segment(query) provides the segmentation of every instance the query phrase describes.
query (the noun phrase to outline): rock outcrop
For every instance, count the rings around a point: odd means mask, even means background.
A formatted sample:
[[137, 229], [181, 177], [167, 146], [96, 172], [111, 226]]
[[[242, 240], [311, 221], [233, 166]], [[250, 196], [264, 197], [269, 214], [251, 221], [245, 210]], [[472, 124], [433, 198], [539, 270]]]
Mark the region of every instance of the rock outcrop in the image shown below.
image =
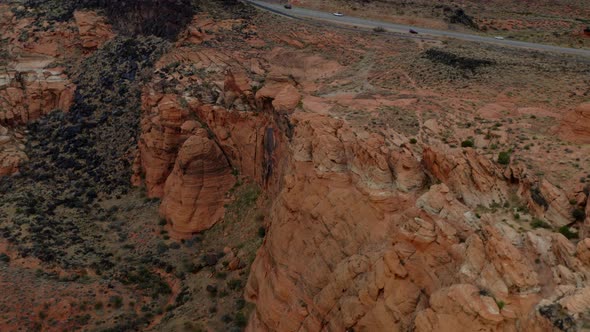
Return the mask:
[[558, 129], [558, 133], [561, 138], [570, 141], [581, 144], [590, 144], [590, 103], [585, 103], [580, 105], [572, 111], [570, 111], [564, 116]]
[[232, 173], [232, 169], [225, 156], [215, 142], [209, 138], [206, 129], [198, 128], [181, 146], [173, 169], [165, 184], [163, 198], [160, 208], [161, 214], [167, 217], [174, 231], [180, 235], [189, 235], [209, 228], [223, 216], [223, 206], [228, 190], [234, 185], [235, 179]]
[[24, 151], [24, 143], [23, 139], [24, 137], [22, 133], [16, 132], [12, 129], [0, 125], [0, 177], [12, 174], [18, 171], [18, 166], [22, 161], [28, 159]]
[[[141, 123], [142, 131], [139, 143], [139, 148], [142, 177], [145, 181], [146, 189], [149, 197], [163, 197], [164, 184], [174, 165], [179, 148], [190, 135], [196, 125], [188, 121], [189, 110], [179, 105], [177, 95], [160, 95], [144, 93], [142, 99], [142, 106], [145, 115]], [[136, 174], [136, 184], [141, 181], [137, 179], [140, 174]]]
[[78, 29], [82, 47], [88, 49], [95, 49], [99, 47], [114, 36], [112, 31], [112, 27], [108, 24], [103, 16], [99, 16], [95, 11], [75, 11], [73, 15]]
[[63, 68], [43, 68], [49, 59], [34, 59], [16, 64], [16, 70], [10, 71], [4, 76], [0, 75], [0, 124], [7, 125], [25, 124], [41, 117], [56, 109], [67, 111], [72, 103], [76, 86], [63, 74]]
[[426, 148], [424, 152], [424, 157], [423, 161], [426, 169], [437, 179], [447, 184], [455, 193], [461, 193], [460, 199], [469, 205], [475, 206], [478, 205], [488, 206], [494, 204], [499, 204], [508, 199], [508, 189], [506, 184], [503, 180], [501, 170], [491, 161], [483, 156], [477, 154], [476, 150], [470, 149], [464, 150], [462, 155], [455, 155], [446, 151], [437, 151], [431, 148]]
[[[173, 235], [182, 237], [207, 229], [222, 217], [225, 194], [233, 184], [232, 170], [259, 183], [274, 198], [264, 242], [253, 263], [246, 290], [246, 298], [257, 305], [247, 328], [252, 331], [437, 330], [445, 331], [512, 330], [518, 326], [540, 331], [556, 326], [556, 315], [542, 314], [541, 306], [560, 306], [559, 319], [580, 315], [584, 281], [588, 274], [585, 245], [574, 246], [563, 236], [545, 229], [517, 230], [489, 215], [480, 216], [475, 209], [502, 206], [518, 196], [533, 214], [549, 220], [555, 228], [571, 223], [566, 192], [514, 164], [504, 167], [469, 148], [456, 152], [435, 144], [419, 153], [401, 139], [389, 140], [382, 135], [353, 126], [345, 120], [310, 112], [298, 112], [303, 96], [314, 87], [309, 78], [322, 79], [338, 66], [314, 58], [314, 63], [326, 63], [326, 72], [309, 74], [305, 59], [299, 68], [297, 60], [286, 65], [285, 50], [273, 50], [267, 63], [258, 59], [241, 60], [247, 68], [231, 65], [236, 60], [223, 53], [206, 48], [194, 50], [187, 47], [171, 51], [160, 61], [156, 78], [143, 92], [144, 114], [135, 181], [144, 183], [150, 197], [162, 197], [161, 216], [168, 219]], [[196, 21], [179, 43], [213, 44], [213, 34], [227, 27]], [[567, 287], [572, 304], [561, 304], [560, 296]], [[197, 24], [206, 24], [207, 32]]]
[[[476, 218], [468, 207], [502, 198], [503, 190], [507, 189], [494, 165], [482, 161], [473, 153], [465, 153], [465, 160], [454, 159], [454, 165], [447, 167], [447, 161], [433, 163], [436, 153], [427, 149], [423, 169], [417, 165], [412, 171], [426, 177], [425, 172], [435, 174], [449, 184], [434, 185], [418, 199], [417, 195], [426, 187], [415, 186], [409, 191], [398, 190], [395, 165], [387, 165], [387, 155], [401, 148], [383, 149], [382, 145], [372, 144], [370, 135], [352, 131], [341, 121], [315, 115], [293, 114], [295, 130], [291, 147], [292, 156], [283, 187], [273, 207], [268, 235], [254, 262], [247, 289], [247, 298], [258, 305], [248, 329], [254, 331], [383, 330], [455, 331], [510, 330], [517, 326], [526, 326], [528, 330], [547, 330], [552, 324], [537, 311], [536, 303], [556, 303], [561, 285], [575, 285], [588, 275], [588, 266], [574, 257], [574, 248], [563, 236], [542, 230], [521, 234], [487, 217]], [[572, 301], [583, 307], [582, 295], [572, 296]], [[584, 254], [586, 246], [580, 245], [578, 250]], [[577, 311], [572, 309], [565, 315], [575, 315]], [[481, 177], [476, 180], [470, 175], [475, 173]]]

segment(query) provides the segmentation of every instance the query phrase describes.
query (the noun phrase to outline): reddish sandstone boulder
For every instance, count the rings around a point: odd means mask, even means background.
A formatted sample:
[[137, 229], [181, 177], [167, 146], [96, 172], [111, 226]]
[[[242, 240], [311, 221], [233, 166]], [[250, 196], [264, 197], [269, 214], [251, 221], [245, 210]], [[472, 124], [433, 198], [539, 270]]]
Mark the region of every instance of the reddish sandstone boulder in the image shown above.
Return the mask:
[[223, 153], [214, 141], [208, 138], [207, 131], [199, 128], [195, 134], [187, 139], [180, 149], [173, 169], [165, 184], [163, 199], [160, 208], [160, 214], [169, 221], [174, 232], [182, 236], [198, 232], [207, 229], [217, 222], [223, 215], [223, 205], [228, 191], [234, 184], [235, 180], [230, 166]]
[[301, 96], [297, 89], [292, 84], [285, 82], [274, 82], [264, 86], [264, 87], [256, 92], [256, 99], [260, 101], [267, 99], [272, 100], [272, 105], [275, 110], [279, 112], [292, 112], [297, 106], [301, 98]]

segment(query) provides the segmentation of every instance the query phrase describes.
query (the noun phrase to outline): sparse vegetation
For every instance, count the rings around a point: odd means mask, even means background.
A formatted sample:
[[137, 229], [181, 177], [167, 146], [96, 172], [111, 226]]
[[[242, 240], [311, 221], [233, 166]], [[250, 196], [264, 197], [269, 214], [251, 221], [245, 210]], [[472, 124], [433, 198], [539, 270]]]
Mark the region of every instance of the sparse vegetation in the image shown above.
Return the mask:
[[582, 221], [586, 218], [586, 214], [585, 211], [579, 208], [577, 208], [572, 211], [572, 217], [577, 221]]
[[473, 140], [471, 139], [467, 139], [469, 140], [465, 140], [461, 142], [461, 147], [465, 148], [468, 147], [474, 147], [474, 145], [475, 145]]
[[537, 218], [533, 218], [533, 219], [531, 222], [531, 227], [536, 228], [541, 228], [550, 229], [551, 227], [548, 223], [542, 220]]
[[0, 262], [7, 263], [11, 262], [10, 261], [10, 257], [7, 254], [3, 253], [1, 253], [0, 256]]
[[503, 151], [499, 153], [497, 160], [498, 163], [502, 165], [508, 165], [510, 162], [511, 157], [511, 153], [507, 151]]
[[558, 231], [568, 239], [574, 239], [578, 238], [578, 233], [576, 232], [571, 231], [571, 229], [567, 226], [563, 226], [559, 228]]

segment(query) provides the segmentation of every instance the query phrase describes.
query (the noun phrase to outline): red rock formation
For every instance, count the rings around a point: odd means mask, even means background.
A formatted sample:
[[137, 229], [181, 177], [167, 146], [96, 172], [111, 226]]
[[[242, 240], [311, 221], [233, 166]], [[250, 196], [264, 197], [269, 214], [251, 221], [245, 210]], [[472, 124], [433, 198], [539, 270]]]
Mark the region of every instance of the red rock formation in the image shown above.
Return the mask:
[[27, 156], [24, 152], [25, 147], [24, 144], [24, 137], [23, 133], [9, 127], [4, 127], [0, 124], [0, 177], [12, 174], [18, 171], [19, 164], [24, 160], [27, 160]]
[[301, 98], [301, 97], [298, 91], [292, 84], [284, 82], [282, 83], [277, 82], [275, 83], [267, 84], [256, 93], [256, 99], [261, 100], [266, 99], [270, 99], [275, 110], [279, 112], [292, 112], [298, 104]]
[[189, 111], [181, 106], [176, 95], [162, 95], [146, 92], [141, 96], [145, 115], [141, 122], [142, 133], [140, 137], [139, 146], [140, 159], [147, 192], [149, 197], [162, 197], [164, 192], [164, 184], [174, 165], [179, 148], [190, 135], [194, 127], [188, 123], [184, 126], [188, 131], [182, 129], [183, 125], [188, 119]]
[[[208, 228], [220, 217], [225, 193], [232, 183], [231, 167], [261, 184], [275, 200], [267, 217], [270, 226], [252, 267], [246, 290], [246, 298], [257, 305], [247, 328], [251, 331], [344, 331], [349, 329], [373, 331], [402, 330], [437, 331], [506, 330], [549, 331], [555, 320], [538, 309], [559, 304], [567, 315], [578, 318], [586, 302], [586, 281], [590, 275], [587, 240], [576, 247], [562, 235], [545, 229], [527, 231], [499, 221], [488, 215], [478, 216], [474, 209], [505, 203], [513, 193], [530, 204], [533, 213], [545, 217], [558, 226], [569, 223], [565, 193], [547, 181], [540, 181], [519, 165], [501, 166], [470, 148], [456, 154], [439, 147], [429, 147], [419, 157], [408, 147], [326, 115], [297, 111], [299, 100], [314, 85], [310, 83], [339, 66], [310, 56], [294, 59], [292, 51], [272, 50], [270, 63], [206, 48], [195, 51], [188, 47], [172, 51], [160, 61], [159, 69], [176, 62], [183, 74], [172, 73], [146, 88], [139, 159], [150, 196], [163, 196], [161, 214], [171, 222], [173, 231], [180, 236]], [[208, 32], [194, 28], [180, 43], [213, 40]], [[194, 66], [202, 75], [185, 74], [183, 64]], [[320, 73], [312, 73], [310, 67], [319, 68], [318, 63], [327, 64]]]
[[107, 24], [105, 18], [92, 11], [74, 11], [74, 18], [77, 25], [82, 47], [89, 49], [95, 49], [99, 47], [114, 36], [111, 25]]
[[502, 178], [502, 173], [496, 164], [483, 156], [478, 155], [476, 151], [472, 149], [465, 149], [462, 155], [455, 155], [447, 151], [436, 151], [431, 148], [426, 148], [424, 152], [424, 157], [423, 161], [426, 169], [437, 179], [445, 183], [454, 191], [462, 195], [461, 199], [469, 205], [475, 206], [478, 205], [488, 206], [494, 203], [499, 204], [507, 200], [508, 196], [506, 183]]
[[[552, 324], [537, 312], [536, 304], [553, 304], [560, 292], [555, 285], [570, 285], [588, 275], [588, 265], [574, 257], [574, 249], [564, 237], [544, 230], [527, 233], [528, 238], [488, 218], [476, 219], [457, 198], [462, 194], [467, 205], [502, 196], [488, 190], [507, 186], [493, 177], [495, 166], [478, 161], [478, 156], [468, 152], [465, 160], [453, 159], [456, 166], [447, 167], [449, 161], [435, 162], [437, 153], [431, 150], [425, 165], [454, 189], [443, 184], [434, 186], [418, 199], [421, 185], [407, 193], [397, 190], [396, 175], [382, 162], [391, 151], [376, 148], [370, 143], [370, 137], [349, 128], [341, 121], [314, 115], [296, 113], [294, 117], [295, 131], [291, 147], [292, 157], [283, 188], [273, 207], [268, 235], [254, 262], [247, 288], [247, 298], [257, 304], [249, 327], [251, 331], [347, 330], [407, 330], [413, 327], [421, 331], [510, 330], [517, 326], [526, 326], [528, 330], [548, 330]], [[576, 308], [583, 307], [582, 293], [575, 291], [569, 297]], [[493, 184], [487, 187], [473, 184], [466, 173], [487, 175], [477, 184]], [[536, 265], [532, 257], [544, 257]], [[571, 315], [579, 309], [568, 309]], [[481, 190], [481, 199], [474, 190]], [[412, 172], [423, 173], [419, 167]]]
[[235, 179], [232, 174], [232, 170], [225, 156], [215, 142], [209, 138], [206, 130], [200, 128], [185, 141], [180, 149], [173, 169], [165, 184], [163, 199], [160, 209], [160, 213], [165, 216], [171, 224], [173, 231], [181, 236], [187, 235], [207, 229], [217, 222], [223, 216], [223, 203], [229, 189], [234, 185]]
[[4, 84], [0, 84], [0, 124], [10, 125], [19, 124], [23, 124], [35, 120], [44, 115], [56, 109], [67, 111], [72, 103], [75, 89], [74, 84], [69, 81], [62, 72], [62, 68], [43, 69], [42, 67], [45, 61], [38, 62], [39, 66], [33, 61], [26, 63], [32, 67], [25, 66], [21, 71], [15, 71], [9, 72], [5, 77], [0, 76], [0, 80], [4, 80]]
[[[549, 220], [555, 226], [560, 227], [571, 223], [574, 221], [571, 215], [571, 205], [565, 193], [545, 179], [542, 179], [539, 184], [528, 196], [529, 206], [537, 216], [542, 216], [545, 220]], [[546, 205], [540, 204], [536, 198], [539, 194], [546, 203]]]
[[558, 129], [558, 133], [561, 138], [570, 141], [581, 144], [586, 144], [590, 143], [590, 103], [585, 103], [580, 105], [574, 110], [569, 112], [564, 116]]

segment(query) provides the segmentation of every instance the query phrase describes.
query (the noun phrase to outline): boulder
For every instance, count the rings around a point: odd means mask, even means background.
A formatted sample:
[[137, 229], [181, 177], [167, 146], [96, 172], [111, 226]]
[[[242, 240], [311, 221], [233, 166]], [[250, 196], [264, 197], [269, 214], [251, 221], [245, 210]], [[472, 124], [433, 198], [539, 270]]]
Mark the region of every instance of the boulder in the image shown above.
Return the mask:
[[192, 234], [209, 228], [217, 222], [223, 215], [223, 206], [228, 190], [234, 185], [235, 179], [232, 173], [232, 169], [220, 148], [214, 141], [208, 138], [207, 131], [200, 129], [183, 143], [180, 149], [173, 169], [165, 184], [163, 197], [160, 212], [162, 216], [168, 220], [173, 231], [181, 236], [188, 236]]

